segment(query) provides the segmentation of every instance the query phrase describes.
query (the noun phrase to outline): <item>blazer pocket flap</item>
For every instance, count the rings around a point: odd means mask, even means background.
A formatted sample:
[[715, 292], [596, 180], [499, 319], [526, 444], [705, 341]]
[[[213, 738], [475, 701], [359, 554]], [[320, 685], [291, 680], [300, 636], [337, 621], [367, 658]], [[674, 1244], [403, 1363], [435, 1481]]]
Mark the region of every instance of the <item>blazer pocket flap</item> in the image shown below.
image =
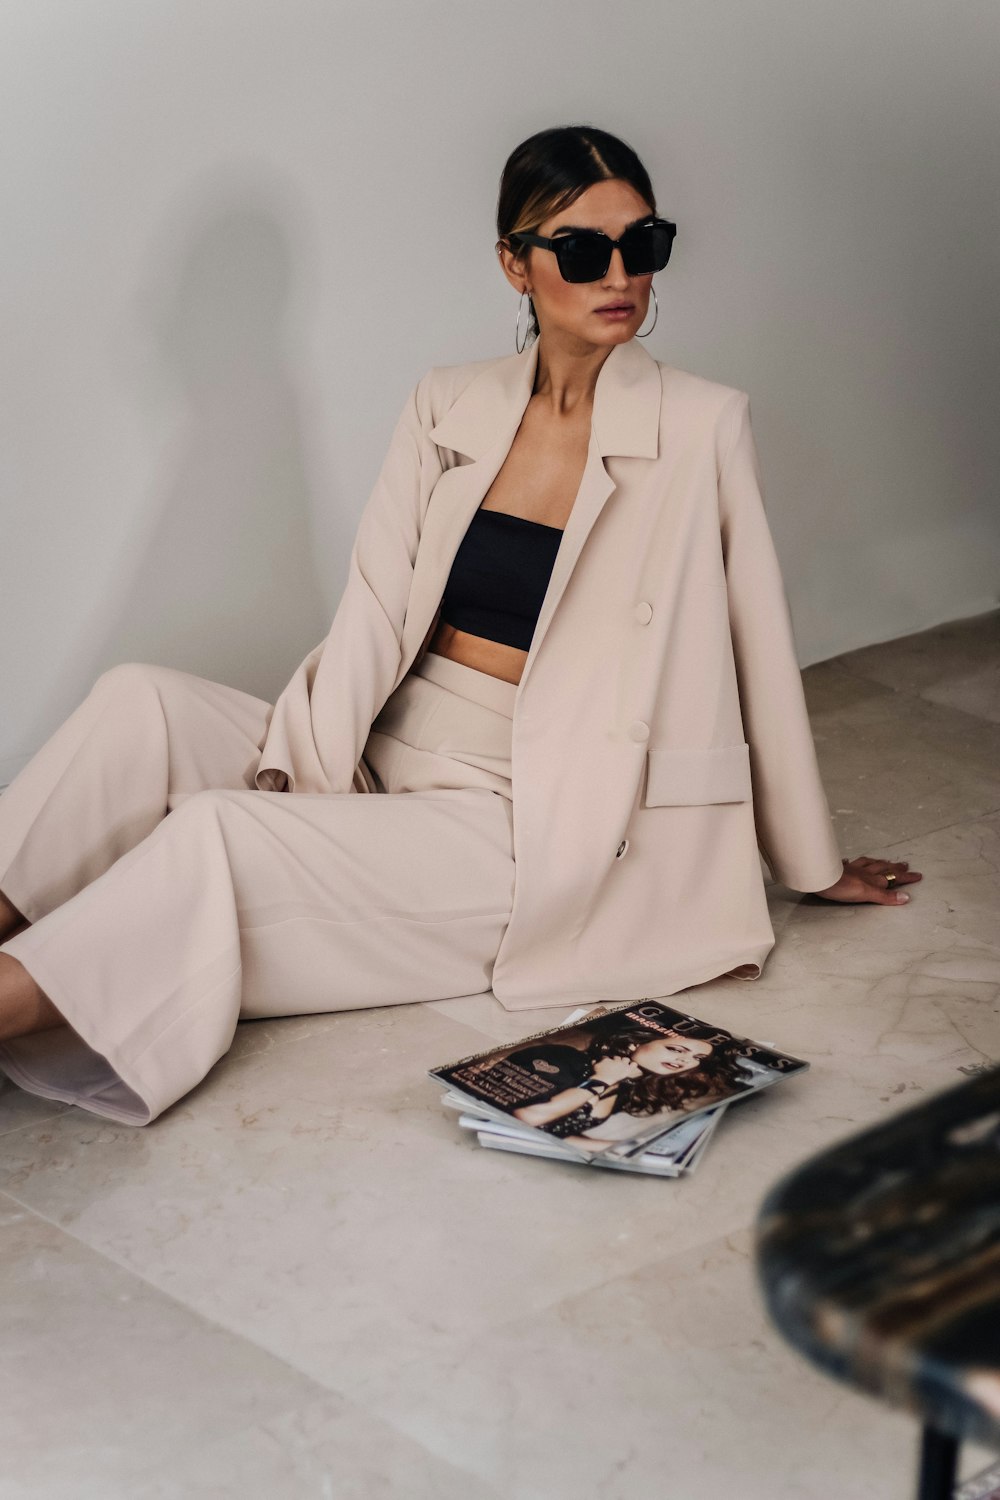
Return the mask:
[[693, 805], [751, 800], [752, 786], [748, 744], [743, 742], [728, 746], [705, 749], [683, 749], [651, 748], [647, 750], [647, 778], [643, 805]]

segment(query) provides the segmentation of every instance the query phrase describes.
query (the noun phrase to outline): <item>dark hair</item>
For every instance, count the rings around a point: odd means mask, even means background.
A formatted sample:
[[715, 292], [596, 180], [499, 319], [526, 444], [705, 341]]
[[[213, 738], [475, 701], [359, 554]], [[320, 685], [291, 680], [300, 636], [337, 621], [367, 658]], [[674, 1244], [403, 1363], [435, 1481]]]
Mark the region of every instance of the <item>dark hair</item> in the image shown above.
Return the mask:
[[[509, 242], [519, 231], [532, 232], [547, 218], [566, 209], [591, 185], [607, 179], [621, 179], [631, 184], [648, 205], [651, 213], [657, 213], [655, 197], [649, 176], [634, 150], [618, 137], [590, 125], [570, 125], [542, 130], [523, 141], [509, 156], [501, 175], [496, 214], [498, 236], [527, 263], [532, 248]], [[537, 338], [540, 329], [532, 304], [529, 333]]]
[[[691, 1101], [701, 1100], [723, 1088], [743, 1090], [751, 1085], [752, 1073], [742, 1067], [742, 1058], [737, 1039], [713, 1040], [711, 1053], [699, 1061], [695, 1068], [673, 1075], [643, 1072], [639, 1078], [624, 1078], [618, 1087], [615, 1109], [633, 1115], [654, 1114], [666, 1109], [683, 1109]], [[587, 1050], [587, 1056], [594, 1062], [605, 1056], [631, 1057], [640, 1046], [650, 1041], [665, 1039], [662, 1031], [645, 1028], [632, 1024], [606, 1035], [598, 1035]]]

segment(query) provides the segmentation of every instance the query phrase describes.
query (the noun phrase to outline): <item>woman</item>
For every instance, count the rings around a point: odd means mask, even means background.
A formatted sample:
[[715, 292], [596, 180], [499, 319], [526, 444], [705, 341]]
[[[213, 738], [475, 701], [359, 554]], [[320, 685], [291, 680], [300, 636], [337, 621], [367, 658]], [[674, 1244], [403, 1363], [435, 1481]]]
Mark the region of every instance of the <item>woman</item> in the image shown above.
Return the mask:
[[[736, 1041], [714, 1041], [696, 1035], [664, 1032], [630, 1024], [608, 1034], [598, 1034], [585, 1050], [557, 1044], [520, 1048], [508, 1060], [535, 1072], [548, 1087], [547, 1096], [511, 1112], [522, 1122], [583, 1145], [598, 1145], [611, 1136], [601, 1133], [601, 1123], [620, 1113], [633, 1118], [699, 1106], [718, 1093], [749, 1086], [749, 1074], [743, 1069]], [[620, 1133], [631, 1134], [631, 1128], [624, 1122]], [[538, 1073], [539, 1062], [547, 1071]]]
[[531, 308], [533, 344], [516, 337], [516, 355], [427, 371], [408, 398], [358, 528], [343, 596], [327, 637], [306, 656], [275, 704], [175, 669], [127, 663], [111, 668], [0, 797], [0, 1066], [22, 1087], [131, 1124], [147, 1124], [197, 1083], [229, 1048], [238, 1019], [444, 998], [490, 990], [509, 1008], [672, 992], [720, 974], [758, 975], [773, 941], [756, 846], [785, 884], [839, 901], [905, 901], [889, 887], [920, 879], [904, 862], [838, 856], [818, 775], [777, 565], [761, 507], [746, 394], [656, 362], [638, 342], [655, 272], [666, 264], [674, 227], [658, 217], [649, 176], [627, 144], [588, 126], [541, 131], [511, 153], [500, 186], [497, 250], [505, 277]]

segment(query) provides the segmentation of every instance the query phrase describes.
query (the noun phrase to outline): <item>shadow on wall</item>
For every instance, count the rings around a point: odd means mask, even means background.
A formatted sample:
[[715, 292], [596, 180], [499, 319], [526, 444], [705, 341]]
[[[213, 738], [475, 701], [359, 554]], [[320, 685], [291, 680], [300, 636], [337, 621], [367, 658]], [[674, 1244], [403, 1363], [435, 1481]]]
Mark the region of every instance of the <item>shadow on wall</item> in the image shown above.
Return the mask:
[[273, 700], [302, 658], [329, 630], [328, 608], [313, 561], [310, 490], [300, 404], [285, 344], [292, 271], [289, 247], [272, 209], [237, 201], [220, 210], [216, 187], [211, 208], [196, 215], [173, 265], [158, 271], [155, 289], [142, 297], [139, 313], [152, 334], [157, 360], [181, 397], [181, 407], [147, 502], [136, 506], [133, 530], [118, 546], [115, 582], [78, 629], [76, 650], [71, 643], [50, 696], [27, 736], [28, 744], [40, 745], [105, 669], [122, 661], [165, 663]]

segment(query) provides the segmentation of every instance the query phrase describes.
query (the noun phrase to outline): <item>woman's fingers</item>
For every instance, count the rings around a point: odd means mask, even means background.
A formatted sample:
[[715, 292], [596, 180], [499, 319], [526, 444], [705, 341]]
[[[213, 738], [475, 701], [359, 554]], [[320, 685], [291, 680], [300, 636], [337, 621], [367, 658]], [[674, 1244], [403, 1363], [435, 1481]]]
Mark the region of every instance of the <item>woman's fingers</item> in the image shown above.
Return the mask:
[[883, 874], [868, 868], [855, 870], [849, 894], [846, 899], [888, 905], [905, 904], [909, 899], [908, 894], [892, 885], [887, 886]]
[[[909, 871], [909, 862], [874, 859], [863, 855], [858, 862], [857, 874], [868, 888], [868, 900], [881, 904], [905, 904], [910, 898], [900, 887], [921, 880], [921, 872]], [[887, 882], [886, 875], [892, 875], [893, 879]]]
[[890, 887], [878, 886], [869, 886], [867, 896], [863, 898], [873, 903], [894, 905], [907, 903], [910, 898], [907, 893]]
[[[838, 884], [838, 894], [832, 898], [852, 902], [868, 902], [877, 904], [896, 905], [908, 903], [910, 897], [901, 887], [922, 880], [921, 872], [910, 870], [908, 861], [897, 861], [863, 855], [841, 860], [844, 867], [842, 879]], [[887, 882], [886, 875], [894, 877]]]
[[909, 861], [894, 861], [863, 856], [859, 856], [855, 859], [845, 862], [845, 869], [864, 878], [877, 878], [883, 882], [886, 874], [894, 875], [897, 884], [922, 878], [922, 873], [910, 870]]
[[894, 871], [898, 872], [909, 868], [909, 861], [894, 862], [889, 860], [865, 856], [859, 856], [843, 862], [849, 867], [855, 867], [872, 870], [879, 872]]

